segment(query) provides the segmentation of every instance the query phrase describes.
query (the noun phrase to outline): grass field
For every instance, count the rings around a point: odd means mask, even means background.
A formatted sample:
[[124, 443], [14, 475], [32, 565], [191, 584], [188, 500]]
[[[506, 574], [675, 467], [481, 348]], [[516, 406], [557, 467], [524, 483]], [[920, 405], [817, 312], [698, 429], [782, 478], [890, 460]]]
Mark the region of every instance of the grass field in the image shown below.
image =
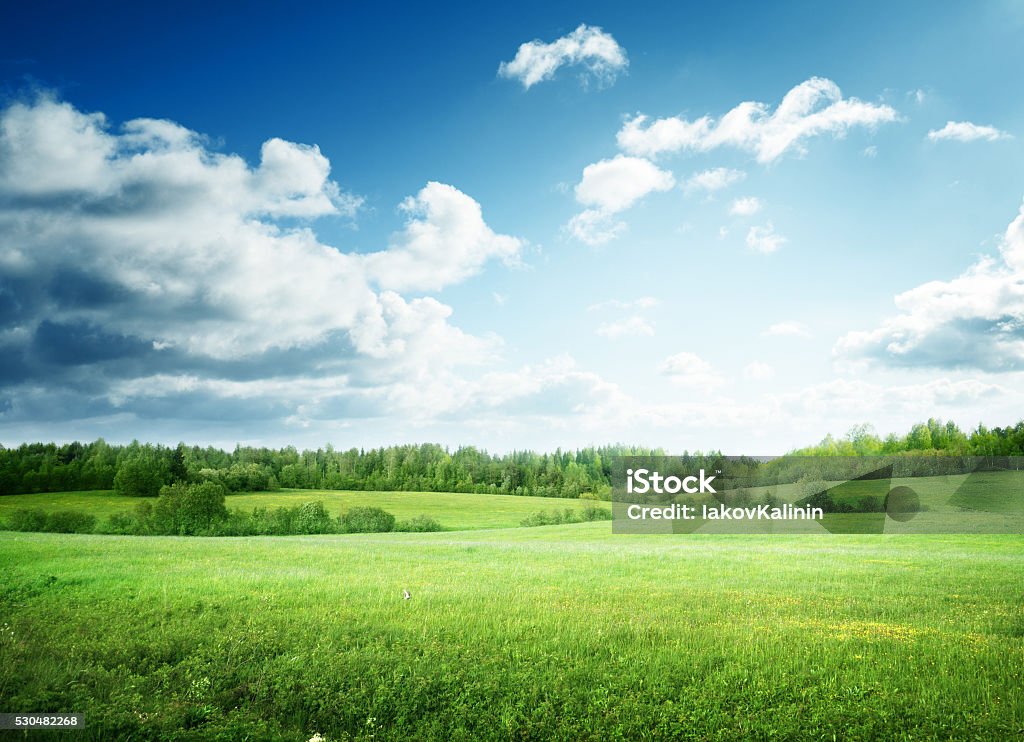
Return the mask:
[[[306, 490], [283, 490], [275, 492], [250, 493], [227, 495], [226, 504], [229, 509], [251, 510], [256, 507], [271, 508], [296, 505], [312, 501], [322, 501], [333, 516], [355, 506], [376, 506], [388, 511], [401, 520], [423, 514], [435, 518], [447, 530], [517, 527], [528, 516], [539, 511], [582, 509], [593, 502], [574, 499], [450, 493]], [[48, 511], [75, 509], [91, 513], [101, 520], [115, 513], [128, 511], [147, 498], [129, 498], [110, 490], [12, 495], [0, 497], [0, 521], [16, 509], [38, 508]]]
[[[330, 739], [925, 739], [1008, 739], [1024, 735], [1024, 538], [1017, 536], [614, 536], [607, 523], [441, 533], [247, 538], [192, 538], [0, 533], [0, 707], [7, 711], [83, 711], [89, 727], [70, 739], [308, 739], [317, 731]], [[473, 506], [486, 511], [489, 496]]]

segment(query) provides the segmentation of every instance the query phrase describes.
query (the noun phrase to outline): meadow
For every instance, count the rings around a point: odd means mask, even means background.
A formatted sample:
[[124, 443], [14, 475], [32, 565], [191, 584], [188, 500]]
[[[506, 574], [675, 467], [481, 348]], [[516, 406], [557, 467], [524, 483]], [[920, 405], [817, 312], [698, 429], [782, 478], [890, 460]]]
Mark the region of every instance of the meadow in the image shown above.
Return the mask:
[[[13, 711], [82, 711], [88, 727], [68, 739], [329, 739], [1004, 739], [1024, 735], [1024, 537], [1008, 535], [791, 536], [613, 535], [607, 522], [528, 528], [499, 528], [423, 534], [403, 533], [281, 537], [209, 538], [0, 533], [0, 708]], [[470, 496], [463, 522], [480, 524], [493, 496]]]

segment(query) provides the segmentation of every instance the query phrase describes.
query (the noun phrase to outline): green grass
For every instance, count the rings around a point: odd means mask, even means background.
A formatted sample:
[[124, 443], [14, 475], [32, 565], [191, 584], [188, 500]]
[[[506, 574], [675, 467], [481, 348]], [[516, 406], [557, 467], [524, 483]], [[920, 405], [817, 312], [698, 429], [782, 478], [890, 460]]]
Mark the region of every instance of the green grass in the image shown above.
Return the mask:
[[[822, 482], [819, 489], [839, 486], [834, 495], [837, 500], [855, 501], [859, 497], [884, 495], [889, 487], [909, 486], [919, 494], [922, 504], [933, 510], [956, 510], [961, 507], [1012, 513], [1024, 512], [1024, 471], [999, 471], [965, 474], [906, 478], [894, 478], [890, 480], [854, 480], [846, 482]], [[753, 496], [761, 496], [770, 492], [782, 501], [793, 502], [807, 494], [796, 483], [748, 488]]]
[[[447, 530], [516, 527], [526, 517], [541, 510], [582, 509], [595, 502], [575, 499], [453, 493], [333, 491], [319, 490], [284, 490], [277, 492], [252, 493], [229, 495], [225, 502], [229, 509], [251, 510], [256, 507], [273, 508], [320, 500], [334, 516], [355, 506], [375, 506], [385, 509], [401, 520], [423, 514], [435, 518]], [[99, 491], [48, 493], [2, 496], [0, 500], [0, 520], [18, 508], [40, 508], [48, 512], [60, 510], [76, 509], [91, 513], [101, 520], [115, 513], [129, 511], [146, 498], [125, 497], [111, 490]]]
[[0, 520], [15, 510], [40, 508], [48, 512], [73, 509], [90, 513], [101, 519], [114, 513], [132, 509], [139, 499], [120, 496], [113, 490], [85, 491], [10, 495], [0, 496]]
[[[612, 536], [608, 522], [581, 525], [442, 533], [228, 539], [0, 533], [0, 708], [6, 711], [83, 711], [89, 727], [68, 739], [308, 739], [315, 732], [337, 739], [964, 739], [1009, 739], [1024, 733], [1024, 538], [1018, 536]], [[479, 495], [472, 508], [486, 510], [493, 497]]]
[[978, 472], [967, 477], [950, 502], [952, 505], [980, 509], [996, 513], [1024, 515], [1024, 471], [1012, 471], [1010, 472]]

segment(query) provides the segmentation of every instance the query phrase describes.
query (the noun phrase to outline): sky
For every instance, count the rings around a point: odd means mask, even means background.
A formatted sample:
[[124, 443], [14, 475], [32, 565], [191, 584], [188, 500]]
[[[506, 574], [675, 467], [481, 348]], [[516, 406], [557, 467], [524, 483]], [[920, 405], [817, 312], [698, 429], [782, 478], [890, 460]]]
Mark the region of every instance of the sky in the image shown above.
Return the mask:
[[867, 422], [882, 436], [935, 416], [965, 427], [1010, 425], [1024, 417], [1024, 108], [1017, 71], [1024, 69], [1024, 5], [994, 0], [980, 3], [860, 3], [836, 8], [814, 3], [557, 3], [359, 6], [339, 3], [149, 4], [23, 2], [5, 10], [0, 41], [0, 444], [93, 439], [343, 448], [427, 441], [504, 451], [621, 443], [754, 455], [778, 454]]

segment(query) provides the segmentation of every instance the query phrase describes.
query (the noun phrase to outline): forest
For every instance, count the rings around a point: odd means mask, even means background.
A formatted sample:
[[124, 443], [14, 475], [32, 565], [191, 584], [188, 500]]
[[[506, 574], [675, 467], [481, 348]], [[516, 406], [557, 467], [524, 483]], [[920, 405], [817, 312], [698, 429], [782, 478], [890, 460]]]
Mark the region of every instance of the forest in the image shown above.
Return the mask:
[[[231, 452], [211, 447], [155, 445], [136, 441], [126, 445], [112, 445], [101, 439], [88, 443], [27, 443], [11, 448], [0, 447], [0, 494], [116, 489], [126, 495], [157, 496], [164, 484], [217, 482], [230, 492], [275, 490], [281, 488], [390, 491], [427, 491], [607, 499], [610, 489], [611, 463], [616, 456], [665, 456], [664, 450], [617, 445], [540, 453], [528, 450], [495, 455], [468, 445], [452, 450], [437, 444], [400, 445], [368, 449], [337, 450], [331, 447], [300, 451], [291, 446], [277, 449], [238, 446]], [[818, 444], [789, 452], [801, 456], [930, 455], [984, 456], [1024, 456], [1024, 420], [1012, 426], [989, 428], [981, 425], [966, 433], [954, 423], [933, 419], [914, 425], [905, 435], [877, 436], [869, 424], [854, 426], [842, 437], [827, 436]]]

